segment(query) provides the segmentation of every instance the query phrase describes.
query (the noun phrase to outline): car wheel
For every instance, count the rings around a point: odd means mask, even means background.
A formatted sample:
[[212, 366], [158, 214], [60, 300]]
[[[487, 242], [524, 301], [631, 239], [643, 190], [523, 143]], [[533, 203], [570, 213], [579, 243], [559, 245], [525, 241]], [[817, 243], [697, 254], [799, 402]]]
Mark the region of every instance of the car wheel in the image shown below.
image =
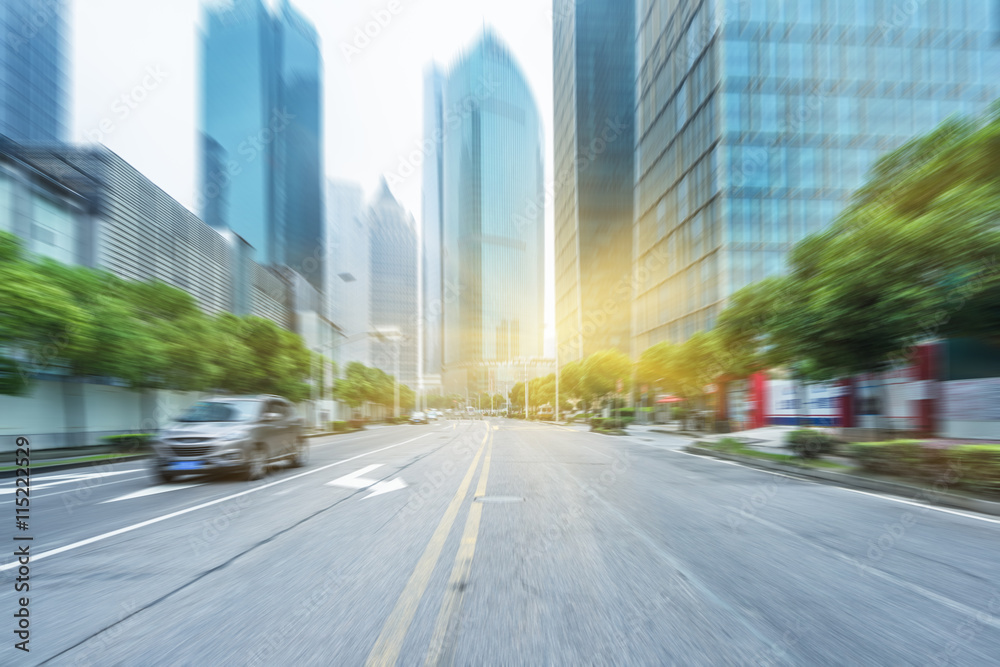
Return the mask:
[[297, 442], [295, 451], [291, 458], [291, 466], [297, 468], [305, 466], [308, 462], [309, 456], [309, 444], [305, 438], [300, 438]]
[[249, 458], [246, 467], [246, 477], [248, 481], [254, 481], [260, 479], [265, 476], [266, 464], [263, 447], [258, 445], [249, 452]]
[[162, 468], [158, 468], [156, 471], [156, 477], [159, 482], [167, 484], [172, 482], [175, 478], [175, 474], [166, 469]]

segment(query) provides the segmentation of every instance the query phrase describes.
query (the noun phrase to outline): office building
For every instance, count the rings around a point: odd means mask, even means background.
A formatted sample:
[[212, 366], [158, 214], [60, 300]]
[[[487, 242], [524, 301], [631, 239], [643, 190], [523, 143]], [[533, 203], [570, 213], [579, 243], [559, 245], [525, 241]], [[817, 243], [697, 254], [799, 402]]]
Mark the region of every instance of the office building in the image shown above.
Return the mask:
[[443, 92], [443, 108], [449, 110], [442, 144], [443, 286], [455, 296], [444, 300], [443, 379], [445, 393], [485, 390], [494, 381], [493, 371], [500, 365], [543, 356], [544, 278], [544, 207], [542, 128], [532, 92], [511, 53], [492, 32], [486, 31], [449, 71]]
[[554, 0], [553, 51], [555, 172], [554, 176], [556, 328], [559, 363], [578, 360], [600, 350], [615, 349], [630, 352], [630, 318], [634, 166], [635, 52], [635, 4], [604, 0]]
[[204, 311], [212, 314], [226, 311], [265, 317], [288, 329], [295, 324], [289, 312], [289, 282], [285, 277], [256, 264], [247, 254], [245, 242], [233, 233], [223, 235], [207, 225], [114, 153], [103, 147], [25, 147], [6, 141], [0, 143], [0, 229], [20, 236], [29, 252], [68, 264], [104, 269], [127, 280], [158, 280], [190, 293]]
[[421, 364], [423, 379], [426, 388], [436, 391], [441, 389], [443, 330], [443, 311], [445, 299], [442, 270], [443, 254], [447, 251], [442, 246], [444, 218], [442, 205], [443, 187], [443, 146], [445, 116], [443, 96], [445, 75], [435, 64], [426, 70], [424, 80], [424, 141], [422, 197], [421, 272], [421, 329], [422, 347]]
[[0, 116], [0, 134], [20, 143], [50, 143], [64, 141], [66, 137], [69, 109], [68, 93], [67, 30], [68, 32], [66, 0], [4, 0], [0, 5]]
[[683, 341], [698, 330], [711, 328], [729, 295], [745, 285], [785, 270], [786, 255], [797, 241], [831, 224], [878, 158], [953, 114], [977, 114], [1000, 95], [996, 4], [974, 0], [931, 0], [903, 3], [845, 0], [838, 2], [649, 1], [638, 4], [636, 138], [634, 352], [663, 340]]
[[304, 277], [317, 289], [323, 289], [325, 245], [322, 234], [325, 226], [323, 160], [322, 65], [318, 35], [312, 25], [284, 0], [273, 14], [260, 0], [235, 0], [230, 4], [207, 9], [201, 56], [201, 183], [198, 200], [204, 220], [216, 228], [231, 228], [257, 250], [258, 262], [287, 266]]
[[327, 311], [331, 320], [340, 329], [331, 356], [341, 369], [352, 360], [371, 366], [370, 343], [367, 334], [370, 330], [371, 260], [369, 246], [369, 219], [363, 203], [364, 195], [360, 186], [352, 183], [331, 180], [327, 182], [326, 202], [327, 218], [326, 239], [328, 251], [326, 287]]
[[396, 375], [397, 362], [400, 382], [416, 390], [418, 379], [418, 290], [416, 225], [414, 219], [398, 202], [383, 179], [367, 213], [370, 232], [370, 323], [372, 332], [383, 332], [383, 337], [369, 336], [372, 365], [392, 375]]

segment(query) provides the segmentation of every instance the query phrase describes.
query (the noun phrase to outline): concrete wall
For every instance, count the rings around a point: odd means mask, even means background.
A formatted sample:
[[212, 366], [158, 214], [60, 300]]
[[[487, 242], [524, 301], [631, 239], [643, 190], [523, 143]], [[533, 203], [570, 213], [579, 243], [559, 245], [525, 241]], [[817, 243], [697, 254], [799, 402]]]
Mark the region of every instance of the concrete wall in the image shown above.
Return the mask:
[[[133, 391], [126, 388], [108, 385], [67, 381], [37, 380], [32, 383], [30, 393], [23, 397], [0, 395], [0, 453], [14, 452], [16, 438], [22, 436], [29, 438], [32, 449], [38, 450], [101, 445], [101, 437], [108, 435], [156, 431], [192, 404], [209, 394], [160, 390]], [[298, 413], [305, 418], [307, 426], [315, 425], [316, 417], [325, 416], [327, 421], [351, 419], [352, 410], [340, 401], [320, 401], [319, 414], [308, 400], [297, 405]], [[375, 406], [366, 406], [361, 410], [367, 417], [380, 418], [389, 413]]]
[[977, 439], [1000, 440], [1000, 378], [983, 378], [979, 379], [947, 381], [941, 383], [941, 394], [940, 432], [943, 437], [957, 439]]
[[69, 381], [37, 380], [32, 383], [30, 393], [23, 397], [0, 395], [0, 452], [14, 451], [16, 437], [27, 436], [34, 450], [99, 445], [101, 436], [121, 433], [153, 431], [203, 396], [199, 393], [152, 390], [134, 391], [122, 387]]

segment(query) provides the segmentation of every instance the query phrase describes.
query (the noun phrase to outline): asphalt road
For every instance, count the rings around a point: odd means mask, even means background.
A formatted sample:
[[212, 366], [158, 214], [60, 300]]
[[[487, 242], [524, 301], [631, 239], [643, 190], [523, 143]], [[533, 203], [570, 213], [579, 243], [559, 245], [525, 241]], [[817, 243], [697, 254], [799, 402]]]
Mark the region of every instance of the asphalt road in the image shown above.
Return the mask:
[[[1000, 663], [1000, 520], [776, 475], [679, 451], [685, 441], [664, 434], [610, 437], [557, 426], [494, 419], [394, 427], [312, 441], [312, 460], [305, 469], [276, 469], [261, 482], [189, 479], [157, 486], [142, 461], [38, 475], [31, 480], [30, 654], [14, 649], [14, 557], [0, 557], [1, 664], [75, 665], [628, 665], [980, 665]], [[14, 516], [12, 480], [0, 484], [0, 512]]]

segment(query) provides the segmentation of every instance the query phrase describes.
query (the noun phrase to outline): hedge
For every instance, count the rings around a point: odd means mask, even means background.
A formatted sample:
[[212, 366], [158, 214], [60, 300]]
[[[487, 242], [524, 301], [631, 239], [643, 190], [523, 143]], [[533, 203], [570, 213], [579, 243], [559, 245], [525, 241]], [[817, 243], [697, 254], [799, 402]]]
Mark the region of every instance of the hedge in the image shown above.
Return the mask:
[[798, 429], [787, 434], [785, 441], [786, 446], [793, 450], [795, 454], [803, 458], [814, 459], [829, 454], [835, 453], [839, 441], [835, 438], [820, 431], [812, 429]]
[[929, 447], [917, 440], [897, 440], [885, 442], [856, 443], [851, 446], [851, 452], [861, 469], [871, 473], [896, 476], [980, 492], [1000, 494], [1000, 445], [962, 445], [949, 448]]
[[625, 429], [628, 424], [632, 422], [632, 418], [624, 419], [593, 417], [590, 420], [591, 431], [595, 431], [599, 429]]

